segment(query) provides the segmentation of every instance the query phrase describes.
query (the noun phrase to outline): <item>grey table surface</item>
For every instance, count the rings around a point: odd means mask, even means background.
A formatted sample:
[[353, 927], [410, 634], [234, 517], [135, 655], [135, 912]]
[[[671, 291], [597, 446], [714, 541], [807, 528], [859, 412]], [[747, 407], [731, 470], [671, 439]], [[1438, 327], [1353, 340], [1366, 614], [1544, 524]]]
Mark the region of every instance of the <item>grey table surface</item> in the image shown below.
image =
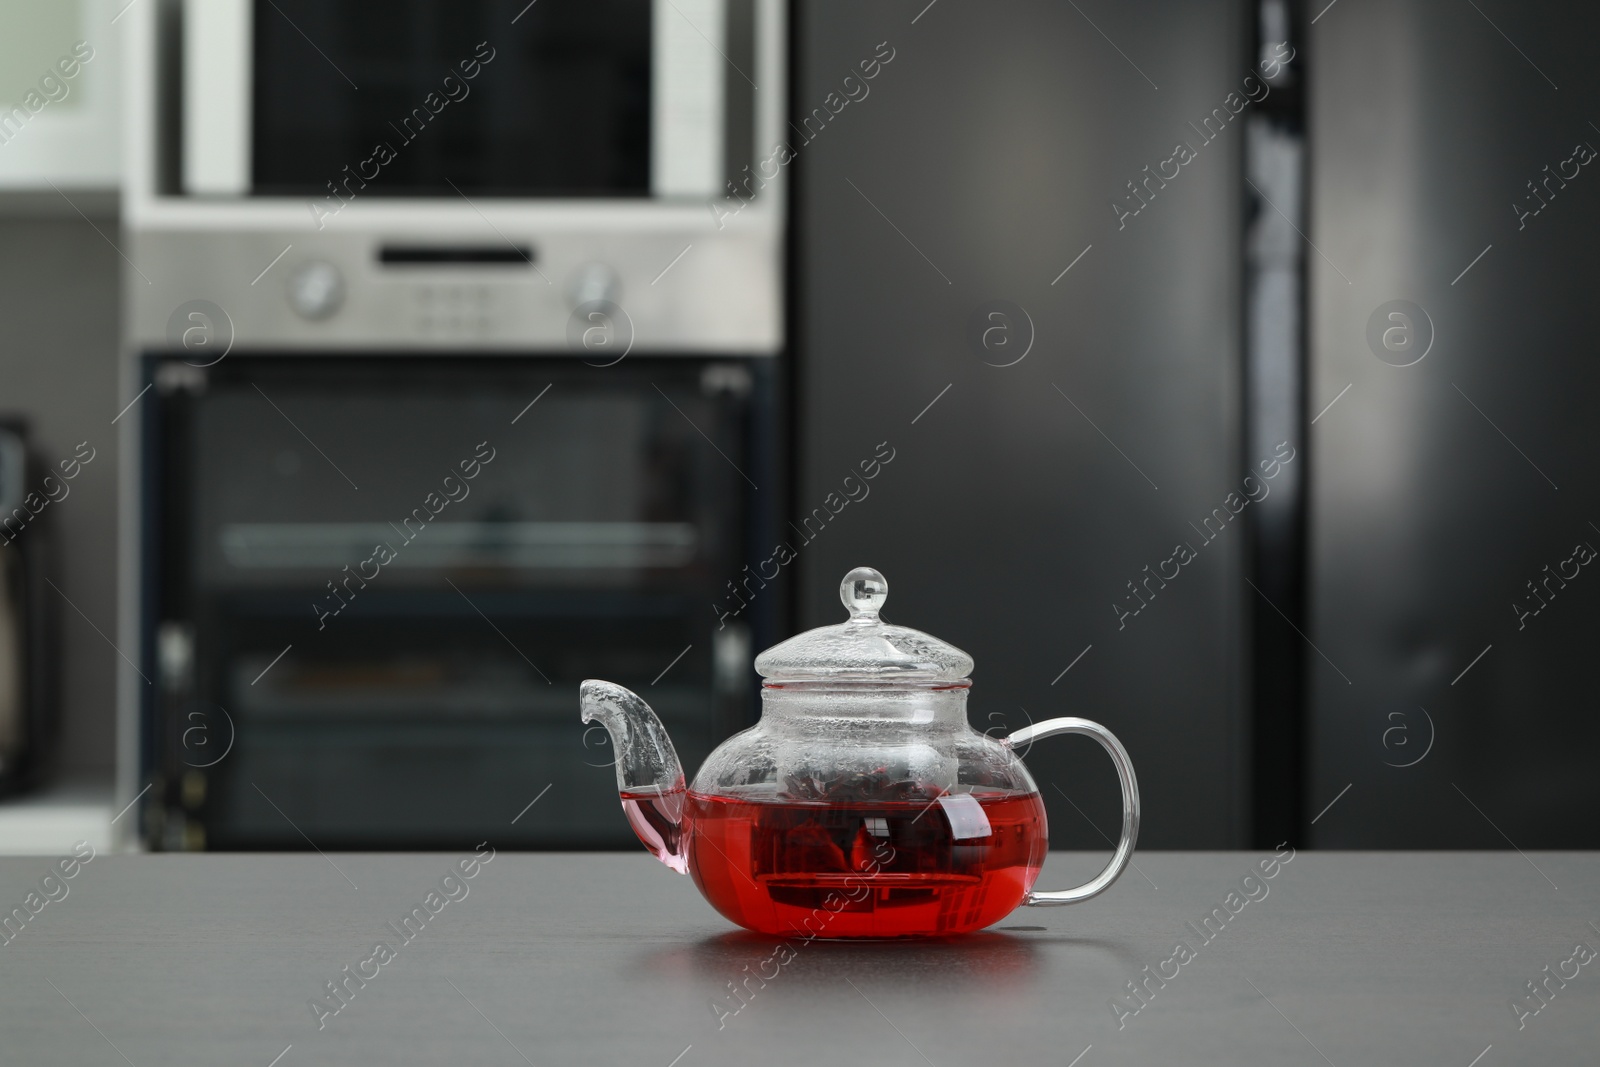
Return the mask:
[[[737, 933], [702, 901], [693, 884], [642, 854], [497, 854], [406, 943], [387, 926], [417, 906], [461, 857], [447, 854], [102, 855], [90, 861], [0, 949], [0, 1063], [92, 1065], [571, 1064], [697, 1067], [703, 1064], [1108, 1064], [1436, 1065], [1591, 1064], [1600, 1060], [1600, 963], [1566, 964], [1578, 943], [1600, 949], [1600, 853], [1298, 853], [1276, 873], [1205, 942], [1193, 931], [1270, 853], [1148, 853], [1103, 897], [1075, 907], [1019, 910], [989, 932], [946, 942], [780, 943]], [[307, 1004], [348, 966], [355, 971], [381, 941], [395, 952], [337, 1014], [321, 1017]], [[0, 909], [23, 906], [53, 865], [48, 858], [0, 859]], [[1108, 1006], [1146, 966], [1177, 973], [1134, 1015]], [[1086, 879], [1104, 857], [1054, 852], [1040, 884], [1050, 888]], [[1527, 982], [1576, 968], [1535, 1015], [1512, 1010]], [[1180, 939], [1194, 951], [1187, 963], [1162, 965]]]

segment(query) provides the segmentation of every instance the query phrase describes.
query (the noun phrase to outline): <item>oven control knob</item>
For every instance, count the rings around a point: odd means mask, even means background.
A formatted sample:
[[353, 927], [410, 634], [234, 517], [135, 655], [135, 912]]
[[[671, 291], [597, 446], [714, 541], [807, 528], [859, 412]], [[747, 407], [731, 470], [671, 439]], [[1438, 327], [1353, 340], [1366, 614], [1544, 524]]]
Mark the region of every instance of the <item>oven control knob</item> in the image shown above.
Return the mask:
[[571, 279], [569, 285], [569, 296], [574, 309], [594, 303], [615, 303], [619, 294], [620, 285], [616, 273], [604, 263], [592, 262], [580, 268]]
[[287, 293], [289, 302], [294, 311], [305, 319], [315, 321], [331, 317], [342, 306], [345, 295], [345, 285], [342, 273], [332, 264], [318, 259], [300, 265], [289, 276]]

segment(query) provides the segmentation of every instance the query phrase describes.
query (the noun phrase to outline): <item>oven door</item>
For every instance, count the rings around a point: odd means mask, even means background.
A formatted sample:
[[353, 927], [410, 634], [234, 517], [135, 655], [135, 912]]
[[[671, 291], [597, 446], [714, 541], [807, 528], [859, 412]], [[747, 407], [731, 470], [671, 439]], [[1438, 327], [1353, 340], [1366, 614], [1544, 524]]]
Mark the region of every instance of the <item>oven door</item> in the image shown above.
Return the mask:
[[732, 160], [750, 162], [753, 84], [740, 71], [753, 69], [753, 0], [598, 0], [542, 4], [508, 0], [187, 0], [184, 13], [183, 191], [190, 194], [280, 196], [338, 203], [360, 197], [704, 199], [723, 195]]
[[579, 722], [577, 688], [585, 677], [611, 678], [648, 696], [691, 767], [754, 716], [748, 615], [720, 627], [711, 606], [745, 555], [753, 502], [749, 408], [767, 386], [762, 365], [687, 358], [597, 368], [570, 359], [276, 359], [230, 359], [208, 370], [160, 360], [146, 467], [150, 711], [146, 741], [161, 787], [147, 834], [153, 845], [175, 848], [457, 848], [486, 838], [506, 846], [584, 848], [632, 843], [616, 802], [611, 749], [602, 732]]

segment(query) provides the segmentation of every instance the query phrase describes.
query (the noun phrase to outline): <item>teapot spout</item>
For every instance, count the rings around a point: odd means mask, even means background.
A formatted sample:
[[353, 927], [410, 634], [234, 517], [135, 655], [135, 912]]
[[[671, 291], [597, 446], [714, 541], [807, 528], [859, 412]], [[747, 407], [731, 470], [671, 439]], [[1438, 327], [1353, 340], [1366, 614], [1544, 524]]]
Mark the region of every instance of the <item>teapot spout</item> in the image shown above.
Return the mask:
[[581, 716], [585, 723], [599, 722], [609, 733], [616, 756], [615, 765], [619, 793], [627, 819], [644, 846], [665, 864], [680, 873], [687, 873], [686, 839], [683, 823], [685, 780], [674, 746], [656, 714], [644, 700], [624, 687], [600, 680], [585, 680], [580, 687]]

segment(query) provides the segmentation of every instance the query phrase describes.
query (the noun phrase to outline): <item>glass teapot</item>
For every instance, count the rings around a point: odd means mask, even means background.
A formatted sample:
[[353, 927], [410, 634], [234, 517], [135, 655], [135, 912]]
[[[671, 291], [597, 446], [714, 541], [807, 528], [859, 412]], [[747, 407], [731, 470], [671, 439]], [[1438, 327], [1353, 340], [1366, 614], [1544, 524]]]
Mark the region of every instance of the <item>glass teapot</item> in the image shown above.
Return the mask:
[[[880, 619], [888, 584], [877, 570], [856, 568], [840, 584], [849, 621], [801, 633], [763, 652], [754, 663], [764, 680], [762, 719], [715, 748], [688, 788], [673, 745], [654, 711], [632, 691], [593, 679], [581, 685], [582, 720], [601, 723], [613, 739], [620, 796], [628, 820], [645, 846], [671, 869], [691, 875], [708, 901], [730, 921], [763, 934], [827, 938], [939, 936], [965, 933], [995, 923], [1019, 905], [1064, 905], [1093, 898], [1116, 881], [1129, 861], [1139, 829], [1139, 802], [1136, 775], [1123, 745], [1102, 725], [1080, 718], [1047, 719], [998, 740], [970, 728], [965, 710], [973, 658], [937, 638]], [[1123, 806], [1122, 838], [1104, 871], [1080, 887], [1058, 892], [1032, 891], [1048, 848], [1045, 810], [1038, 789], [1015, 749], [1055, 734], [1085, 734], [1109, 752], [1120, 778]]]

